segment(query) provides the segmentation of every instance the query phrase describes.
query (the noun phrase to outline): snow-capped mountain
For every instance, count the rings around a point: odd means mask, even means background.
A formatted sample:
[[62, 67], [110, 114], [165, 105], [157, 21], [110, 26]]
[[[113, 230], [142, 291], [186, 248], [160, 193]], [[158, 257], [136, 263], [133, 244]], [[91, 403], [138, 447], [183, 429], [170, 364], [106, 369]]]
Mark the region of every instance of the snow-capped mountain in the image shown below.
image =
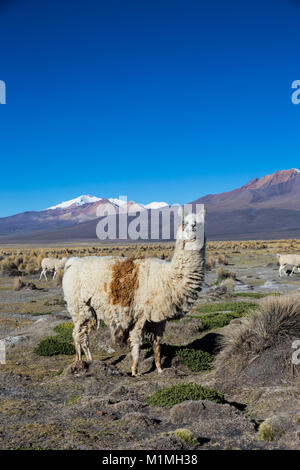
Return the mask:
[[125, 201], [121, 199], [113, 198], [106, 199], [88, 195], [83, 195], [67, 201], [64, 201], [56, 205], [50, 207], [44, 210], [66, 209], [72, 207], [78, 207], [87, 204], [95, 203], [100, 201], [104, 203], [105, 201], [107, 208], [111, 203], [115, 207], [125, 209], [129, 212], [134, 212], [143, 211], [149, 209], [157, 209], [165, 207], [168, 207], [168, 204], [164, 202], [152, 202], [145, 205], [132, 201]]
[[[269, 175], [257, 177], [240, 187], [228, 192], [219, 194], [209, 194], [192, 202], [204, 204], [207, 208], [206, 227], [206, 234], [209, 239], [219, 239], [223, 240], [247, 239], [300, 238], [300, 170], [294, 168], [289, 170], [281, 170]], [[131, 220], [135, 213], [151, 209], [164, 211], [169, 204], [155, 201], [145, 204], [115, 198], [102, 198], [90, 195], [83, 195], [41, 211], [29, 211], [0, 219], [0, 242], [10, 243], [14, 240], [39, 240], [49, 241], [96, 240], [96, 227], [99, 220], [102, 216], [121, 213], [121, 209], [126, 209]]]
[[99, 199], [102, 199], [94, 196], [86, 195], [82, 195], [78, 197], [67, 201], [65, 201], [54, 206], [52, 206], [44, 210], [64, 209], [74, 205], [75, 207], [80, 206], [89, 203], [93, 203], [101, 200]]
[[170, 205], [165, 202], [152, 202], [150, 203], [145, 205], [144, 207], [147, 209], [159, 209], [164, 207], [168, 207]]

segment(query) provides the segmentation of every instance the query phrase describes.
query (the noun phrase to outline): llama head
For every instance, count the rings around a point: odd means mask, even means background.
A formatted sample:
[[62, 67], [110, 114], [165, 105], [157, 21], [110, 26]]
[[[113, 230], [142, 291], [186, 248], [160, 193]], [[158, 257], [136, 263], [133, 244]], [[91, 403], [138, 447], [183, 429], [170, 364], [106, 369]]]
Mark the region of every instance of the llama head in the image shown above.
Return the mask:
[[177, 234], [177, 240], [181, 240], [188, 243], [184, 243], [184, 249], [197, 249], [201, 248], [204, 244], [204, 224], [205, 212], [204, 205], [201, 205], [198, 209], [196, 214], [194, 213], [185, 214], [183, 207], [179, 207], [178, 214], [181, 219], [181, 223], [179, 226]]

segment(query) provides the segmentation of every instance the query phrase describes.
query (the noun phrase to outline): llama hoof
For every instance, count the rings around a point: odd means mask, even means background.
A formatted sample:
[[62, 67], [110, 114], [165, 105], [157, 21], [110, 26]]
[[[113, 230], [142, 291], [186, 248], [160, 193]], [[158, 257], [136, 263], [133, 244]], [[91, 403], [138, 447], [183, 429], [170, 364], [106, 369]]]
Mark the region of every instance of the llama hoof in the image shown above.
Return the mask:
[[162, 374], [163, 372], [164, 371], [160, 368], [158, 369], [157, 370], [158, 374]]

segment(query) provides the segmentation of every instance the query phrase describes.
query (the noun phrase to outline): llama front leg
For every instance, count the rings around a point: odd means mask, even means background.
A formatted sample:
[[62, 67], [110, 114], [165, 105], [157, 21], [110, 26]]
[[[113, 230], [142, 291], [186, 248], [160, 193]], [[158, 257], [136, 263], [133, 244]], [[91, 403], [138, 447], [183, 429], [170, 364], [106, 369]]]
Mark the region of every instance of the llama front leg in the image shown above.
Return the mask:
[[44, 275], [44, 276], [47, 282], [46, 271], [46, 269], [42, 269], [40, 277], [40, 281], [43, 275]]
[[145, 321], [144, 320], [135, 325], [134, 329], [130, 332], [129, 336], [129, 340], [131, 345], [132, 364], [131, 368], [132, 374], [135, 377], [137, 374], [140, 349], [142, 342], [142, 333]]
[[134, 378], [137, 374], [137, 371], [139, 358], [140, 348], [140, 344], [138, 343], [134, 343], [132, 347], [131, 353], [132, 355], [132, 365], [131, 367], [132, 375]]
[[161, 362], [161, 354], [160, 356], [161, 348], [161, 337], [158, 336], [154, 338], [153, 345], [154, 357], [155, 363], [158, 373], [162, 373]]
[[54, 271], [53, 280], [54, 280], [56, 276], [57, 272], [56, 270]]
[[80, 328], [79, 328], [75, 325], [74, 329], [72, 334], [75, 348], [76, 356], [76, 361], [81, 361], [82, 359], [81, 353], [80, 334]]
[[280, 265], [279, 272], [279, 276], [282, 277], [283, 277], [282, 274], [284, 271], [284, 265]]

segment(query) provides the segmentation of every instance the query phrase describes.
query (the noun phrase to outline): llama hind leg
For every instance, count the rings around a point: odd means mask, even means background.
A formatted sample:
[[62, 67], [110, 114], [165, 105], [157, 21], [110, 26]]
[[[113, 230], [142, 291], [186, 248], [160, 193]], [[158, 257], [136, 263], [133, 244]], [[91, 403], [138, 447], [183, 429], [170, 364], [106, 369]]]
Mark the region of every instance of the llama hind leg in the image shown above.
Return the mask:
[[83, 351], [86, 357], [86, 359], [92, 361], [92, 356], [89, 347], [89, 334], [88, 336], [89, 331], [87, 325], [78, 325], [80, 326], [74, 328], [73, 335], [74, 344], [76, 353], [76, 361], [81, 361], [82, 359], [82, 351]]
[[89, 347], [89, 338], [88, 333], [86, 333], [84, 339], [83, 344], [82, 342], [81, 346], [84, 352], [87, 359], [91, 361], [93, 360], [92, 357]]
[[92, 356], [89, 347], [89, 334], [92, 329], [96, 327], [96, 321], [95, 314], [93, 314], [91, 309], [85, 305], [79, 316], [75, 325], [73, 332], [73, 338], [75, 347], [76, 355], [76, 360], [82, 360], [82, 350], [87, 358], [85, 359], [92, 361]]

